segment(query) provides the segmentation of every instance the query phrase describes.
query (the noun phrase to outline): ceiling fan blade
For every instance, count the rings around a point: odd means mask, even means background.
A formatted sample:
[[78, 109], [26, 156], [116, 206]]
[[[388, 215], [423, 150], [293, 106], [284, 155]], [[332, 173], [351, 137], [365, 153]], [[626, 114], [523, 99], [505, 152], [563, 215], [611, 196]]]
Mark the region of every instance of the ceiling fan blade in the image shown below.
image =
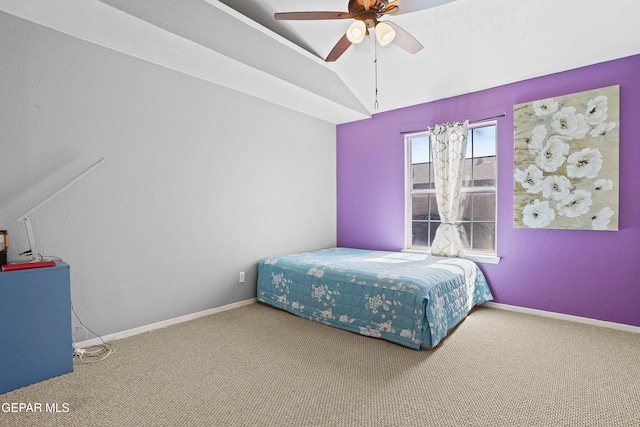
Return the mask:
[[390, 14], [397, 14], [397, 13], [399, 9], [396, 3], [398, 2], [394, 2], [394, 3], [387, 5], [383, 11], [382, 10], [381, 15]]
[[409, 13], [427, 9], [439, 6], [455, 1], [456, 0], [397, 0], [391, 4], [398, 6], [398, 11], [393, 14], [397, 14], [396, 15]]
[[323, 20], [338, 19], [342, 19], [353, 18], [348, 12], [331, 12], [309, 11], [307, 12], [289, 12], [275, 13], [273, 17], [277, 20]]
[[423, 45], [414, 37], [409, 33], [397, 25], [389, 21], [383, 21], [392, 27], [396, 31], [396, 35], [393, 41], [397, 46], [412, 54], [416, 54], [418, 52], [423, 49]]
[[333, 62], [337, 60], [352, 44], [347, 37], [346, 33], [337, 43], [331, 51], [325, 60], [327, 62]]

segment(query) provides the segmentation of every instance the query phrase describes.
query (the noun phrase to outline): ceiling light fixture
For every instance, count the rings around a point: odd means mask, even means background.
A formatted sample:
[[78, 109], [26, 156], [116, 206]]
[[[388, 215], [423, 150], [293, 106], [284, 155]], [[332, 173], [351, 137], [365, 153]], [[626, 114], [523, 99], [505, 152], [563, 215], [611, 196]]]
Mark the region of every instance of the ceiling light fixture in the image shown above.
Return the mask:
[[348, 39], [351, 43], [356, 44], [361, 43], [366, 35], [367, 31], [365, 23], [361, 20], [355, 20], [349, 27], [346, 34]]
[[381, 46], [385, 46], [392, 42], [395, 38], [396, 34], [395, 30], [388, 24], [384, 22], [379, 22], [375, 28], [375, 34], [377, 40]]

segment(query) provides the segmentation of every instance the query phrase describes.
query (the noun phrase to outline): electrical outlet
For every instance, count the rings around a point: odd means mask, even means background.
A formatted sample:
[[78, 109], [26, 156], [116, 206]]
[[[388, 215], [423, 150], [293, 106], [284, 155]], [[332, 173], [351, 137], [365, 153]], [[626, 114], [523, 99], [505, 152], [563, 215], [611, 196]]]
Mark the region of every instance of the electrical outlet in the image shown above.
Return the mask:
[[240, 272], [239, 275], [239, 283], [244, 283], [245, 281], [245, 272]]

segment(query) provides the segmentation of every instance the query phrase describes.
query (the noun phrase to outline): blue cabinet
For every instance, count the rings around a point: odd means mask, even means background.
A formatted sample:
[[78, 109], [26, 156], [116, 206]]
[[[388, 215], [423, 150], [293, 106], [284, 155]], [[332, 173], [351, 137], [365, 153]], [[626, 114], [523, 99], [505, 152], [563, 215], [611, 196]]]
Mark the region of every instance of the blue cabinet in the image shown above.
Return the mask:
[[71, 330], [70, 289], [70, 280], [69, 265], [59, 261], [56, 266], [16, 271], [0, 272], [0, 394], [73, 371], [73, 356]]

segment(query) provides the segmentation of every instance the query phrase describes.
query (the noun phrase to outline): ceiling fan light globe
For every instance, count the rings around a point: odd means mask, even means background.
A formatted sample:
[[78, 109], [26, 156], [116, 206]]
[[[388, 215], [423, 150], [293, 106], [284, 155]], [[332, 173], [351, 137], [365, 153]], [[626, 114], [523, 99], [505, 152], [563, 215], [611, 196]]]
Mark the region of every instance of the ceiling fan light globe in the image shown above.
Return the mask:
[[375, 28], [375, 32], [376, 38], [378, 42], [381, 46], [385, 46], [392, 42], [395, 38], [396, 34], [395, 30], [388, 24], [383, 22], [379, 22]]
[[364, 22], [360, 20], [356, 20], [351, 24], [346, 33], [347, 37], [351, 43], [356, 44], [361, 43], [366, 35], [366, 26]]

